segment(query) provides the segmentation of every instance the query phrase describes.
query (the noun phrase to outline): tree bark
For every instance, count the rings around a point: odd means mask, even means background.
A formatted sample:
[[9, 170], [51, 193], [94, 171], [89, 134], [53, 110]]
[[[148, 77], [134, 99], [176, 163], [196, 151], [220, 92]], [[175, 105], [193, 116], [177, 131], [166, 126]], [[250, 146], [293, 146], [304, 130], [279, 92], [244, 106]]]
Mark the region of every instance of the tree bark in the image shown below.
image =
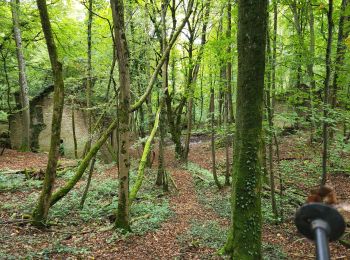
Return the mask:
[[[231, 59], [232, 61], [231, 53], [232, 51], [231, 44], [230, 41], [228, 46], [227, 53], [228, 57], [226, 76], [227, 83], [228, 103], [228, 112], [229, 116], [228, 121], [229, 123], [233, 123], [234, 121], [233, 102], [232, 97], [233, 93], [232, 88], [232, 66]], [[226, 36], [229, 40], [231, 37], [232, 25], [231, 16], [232, 8], [232, 4], [231, 0], [228, 0], [227, 9], [227, 27]]]
[[[163, 105], [165, 97], [164, 95], [168, 88], [168, 74], [169, 54], [168, 57], [165, 61], [162, 67], [162, 91], [163, 93], [160, 98], [161, 99], [160, 104], [161, 108], [160, 109], [160, 136], [159, 145], [158, 168], [156, 184], [157, 186], [163, 185], [164, 188], [168, 188], [168, 184], [163, 181], [168, 181], [165, 177], [166, 171], [165, 173], [164, 158], [164, 145], [165, 147], [164, 141], [166, 134], [166, 128], [165, 115], [166, 111], [164, 105]], [[166, 0], [162, 0], [162, 36], [161, 40], [162, 46], [162, 51], [163, 53], [167, 46], [166, 31], [166, 15], [168, 7]]]
[[11, 8], [13, 25], [14, 37], [16, 45], [17, 60], [18, 64], [19, 74], [19, 81], [21, 97], [22, 120], [22, 139], [21, 150], [26, 151], [30, 151], [30, 106], [29, 101], [28, 86], [26, 74], [26, 68], [22, 45], [22, 40], [20, 28], [19, 13], [18, 15], [19, 9], [19, 0], [11, 0]]
[[341, 7], [341, 15], [339, 20], [338, 33], [337, 45], [336, 56], [335, 69], [334, 73], [333, 82], [332, 95], [331, 106], [333, 109], [336, 107], [337, 101], [337, 96], [338, 86], [339, 76], [343, 67], [344, 63], [346, 48], [344, 41], [348, 36], [349, 34], [349, 29], [344, 29], [344, 23], [349, 21], [349, 16], [345, 14], [348, 4], [348, 0], [342, 0]]
[[87, 197], [88, 191], [90, 186], [93, 173], [96, 160], [96, 156], [95, 156], [90, 163], [90, 167], [87, 182], [83, 193], [80, 204], [80, 208], [83, 209], [85, 201]]
[[210, 113], [210, 119], [211, 125], [210, 123], [211, 131], [211, 145], [212, 165], [212, 170], [213, 176], [215, 183], [220, 190], [222, 187], [222, 186], [219, 181], [218, 178], [216, 170], [216, 163], [215, 144], [215, 131], [214, 126], [215, 114], [215, 104], [214, 93], [214, 89], [212, 85], [212, 79], [211, 79], [210, 98], [210, 109], [209, 107]]
[[267, 30], [267, 60], [268, 62], [267, 81], [265, 88], [266, 107], [268, 124], [269, 128], [268, 133], [268, 150], [269, 172], [270, 179], [271, 195], [271, 200], [272, 212], [277, 220], [278, 214], [275, 192], [275, 179], [273, 165], [273, 138], [274, 134], [273, 115], [272, 98], [272, 94], [271, 96], [273, 82], [275, 78], [272, 80], [272, 76], [275, 75], [274, 51], [271, 53], [270, 39], [269, 28]]
[[261, 205], [262, 173], [261, 166], [262, 130], [263, 91], [264, 87], [265, 60], [266, 38], [267, 8], [267, 0], [256, 0], [252, 1], [242, 0], [238, 0], [238, 73], [237, 90], [236, 123], [235, 150], [232, 191], [232, 224], [224, 250], [233, 259], [262, 259], [262, 253], [261, 238], [262, 226]]
[[129, 205], [131, 206], [136, 197], [138, 192], [141, 187], [144, 177], [144, 172], [147, 161], [148, 154], [150, 153], [151, 144], [154, 138], [158, 128], [159, 124], [160, 111], [161, 111], [163, 104], [162, 100], [161, 102], [157, 112], [156, 115], [152, 131], [151, 131], [150, 135], [147, 140], [145, 146], [140, 163], [139, 164], [137, 175], [137, 178], [134, 185], [131, 190], [130, 193]]
[[130, 80], [129, 57], [128, 47], [125, 32], [124, 9], [124, 4], [123, 0], [111, 0], [112, 13], [115, 33], [115, 44], [119, 73], [119, 86], [120, 90], [119, 113], [119, 131], [120, 135], [119, 152], [119, 180], [118, 203], [117, 215], [115, 225], [116, 228], [120, 228], [124, 230], [130, 230], [129, 215], [129, 180], [130, 158], [129, 150], [130, 146], [129, 144], [130, 128], [129, 122], [130, 100]]
[[89, 137], [86, 146], [86, 151], [85, 149], [86, 154], [90, 149], [91, 147], [92, 137], [92, 121], [91, 115], [92, 117], [91, 107], [92, 85], [92, 54], [91, 50], [92, 46], [92, 21], [93, 17], [92, 8], [92, 0], [88, 0], [88, 16], [87, 37], [87, 65], [86, 98], [87, 115], [88, 127], [88, 133]]
[[11, 104], [10, 99], [11, 101], [11, 85], [10, 85], [8, 72], [7, 65], [7, 58], [8, 52], [5, 53], [7, 54], [3, 54], [2, 50], [0, 50], [0, 53], [2, 57], [3, 62], [3, 66], [5, 77], [5, 79], [7, 87], [7, 104], [9, 113], [13, 112], [12, 111]]
[[32, 222], [34, 225], [41, 226], [45, 225], [45, 223], [51, 203], [51, 197], [54, 186], [56, 175], [56, 171], [59, 154], [59, 150], [61, 127], [62, 116], [64, 100], [64, 85], [62, 69], [62, 65], [59, 61], [50, 21], [45, 0], [37, 0], [37, 5], [39, 10], [42, 27], [45, 37], [54, 79], [54, 86], [53, 109], [51, 132], [51, 140], [47, 166], [42, 190], [36, 206], [32, 215]]
[[308, 6], [309, 6], [309, 16], [310, 38], [310, 45], [309, 49], [310, 57], [309, 62], [307, 66], [307, 68], [310, 80], [309, 100], [310, 104], [310, 143], [312, 144], [314, 140], [314, 132], [316, 128], [314, 117], [314, 108], [313, 91], [314, 91], [316, 87], [316, 83], [314, 75], [314, 70], [315, 48], [315, 35], [314, 22], [314, 18], [312, 6], [311, 1], [310, 2]]
[[324, 117], [323, 124], [323, 140], [322, 163], [322, 175], [321, 186], [325, 185], [327, 178], [327, 171], [328, 149], [328, 123], [327, 123], [329, 104], [329, 90], [331, 71], [331, 55], [333, 31], [333, 0], [329, 0], [329, 4], [327, 16], [328, 18], [328, 34], [326, 54], [326, 76], [324, 84], [324, 93], [323, 116]]
[[77, 149], [78, 150], [76, 134], [75, 119], [75, 109], [73, 99], [72, 102], [71, 112], [72, 122], [72, 132], [73, 136], [74, 150], [75, 159], [78, 159], [78, 153]]

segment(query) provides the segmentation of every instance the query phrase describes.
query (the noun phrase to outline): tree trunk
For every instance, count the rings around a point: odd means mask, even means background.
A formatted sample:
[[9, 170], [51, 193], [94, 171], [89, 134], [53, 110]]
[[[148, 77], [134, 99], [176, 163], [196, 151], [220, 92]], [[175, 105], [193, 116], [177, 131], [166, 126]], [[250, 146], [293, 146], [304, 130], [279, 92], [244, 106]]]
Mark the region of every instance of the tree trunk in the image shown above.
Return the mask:
[[83, 209], [84, 205], [88, 192], [91, 183], [92, 175], [93, 173], [96, 160], [96, 156], [95, 156], [90, 163], [90, 167], [87, 181], [86, 186], [84, 190], [80, 204], [80, 208]]
[[129, 180], [130, 158], [129, 150], [130, 146], [129, 144], [130, 128], [129, 122], [130, 100], [130, 82], [129, 59], [129, 55], [125, 32], [124, 11], [124, 4], [123, 0], [111, 0], [112, 14], [114, 24], [115, 36], [115, 45], [117, 57], [119, 73], [119, 86], [120, 90], [119, 113], [119, 131], [120, 135], [119, 154], [119, 182], [118, 205], [117, 215], [115, 225], [116, 228], [120, 228], [124, 230], [130, 230], [129, 215]]
[[[229, 116], [228, 121], [229, 123], [233, 123], [234, 121], [233, 104], [232, 97], [232, 66], [231, 59], [232, 61], [231, 52], [231, 44], [229, 41], [229, 45], [227, 51], [228, 58], [226, 75], [227, 85], [228, 101], [227, 99], [228, 105], [228, 112]], [[231, 37], [231, 27], [232, 29], [231, 19], [232, 5], [231, 0], [228, 0], [227, 9], [227, 27], [226, 36], [229, 40]]]
[[324, 119], [323, 124], [323, 140], [322, 163], [322, 175], [321, 186], [325, 185], [327, 178], [327, 171], [328, 149], [328, 125], [327, 121], [329, 105], [329, 90], [331, 71], [331, 49], [332, 45], [333, 27], [333, 0], [329, 0], [329, 6], [327, 15], [328, 19], [328, 34], [326, 54], [326, 76], [324, 84], [324, 94], [323, 115]]
[[78, 159], [78, 153], [77, 148], [78, 150], [77, 143], [76, 133], [75, 122], [75, 112], [74, 103], [72, 99], [71, 115], [72, 119], [72, 130], [74, 146], [74, 151], [75, 159]]
[[32, 215], [32, 222], [34, 225], [41, 226], [45, 225], [45, 223], [51, 203], [51, 197], [55, 181], [57, 164], [59, 155], [59, 149], [61, 128], [61, 124], [64, 100], [64, 85], [62, 69], [62, 64], [58, 61], [58, 57], [56, 47], [54, 40], [46, 4], [46, 0], [37, 0], [37, 5], [39, 10], [42, 27], [45, 36], [46, 42], [51, 64], [54, 81], [53, 113], [52, 117], [51, 136], [51, 140], [47, 166], [42, 190], [36, 206]]
[[275, 67], [273, 53], [271, 53], [270, 38], [269, 31], [269, 27], [267, 30], [267, 58], [268, 64], [267, 79], [267, 83], [265, 87], [266, 95], [265, 94], [266, 100], [266, 104], [267, 118], [269, 127], [268, 134], [268, 150], [269, 172], [270, 179], [271, 195], [271, 200], [272, 212], [277, 220], [278, 214], [275, 192], [275, 179], [273, 165], [273, 134], [274, 130], [273, 121], [273, 111], [271, 99], [272, 99], [271, 94], [272, 84], [271, 80], [275, 70], [274, 65]]
[[[167, 188], [168, 184], [163, 182], [166, 181], [165, 174], [166, 174], [164, 164], [165, 163], [164, 158], [164, 145], [165, 147], [164, 141], [166, 134], [166, 130], [165, 113], [166, 113], [164, 105], [165, 96], [165, 92], [168, 88], [168, 74], [169, 54], [163, 65], [162, 70], [162, 89], [163, 95], [161, 95], [160, 107], [160, 132], [159, 149], [158, 164], [158, 168], [156, 184], [157, 186], [163, 185], [163, 188]], [[163, 53], [167, 46], [166, 31], [166, 15], [168, 7], [167, 1], [162, 1], [162, 37], [161, 41], [162, 47], [162, 51]]]
[[20, 28], [19, 13], [18, 15], [19, 5], [19, 0], [11, 0], [11, 8], [13, 25], [14, 37], [16, 45], [17, 60], [18, 64], [19, 74], [19, 81], [21, 97], [22, 120], [22, 137], [21, 150], [26, 151], [30, 151], [30, 109], [28, 89], [28, 85], [26, 75], [26, 68], [22, 45], [22, 40]]
[[314, 132], [316, 128], [314, 117], [314, 110], [313, 91], [314, 91], [316, 87], [316, 83], [314, 75], [314, 70], [315, 48], [315, 37], [314, 22], [314, 18], [312, 6], [310, 1], [309, 6], [309, 16], [310, 38], [310, 44], [309, 51], [311, 58], [310, 56], [309, 62], [307, 66], [308, 73], [310, 78], [309, 103], [310, 101], [310, 143], [312, 144], [314, 140]]
[[235, 150], [233, 177], [232, 202], [232, 224], [224, 251], [229, 254], [232, 259], [262, 259], [261, 244], [262, 220], [261, 211], [261, 173], [262, 175], [261, 166], [262, 118], [265, 60], [266, 38], [267, 8], [267, 0], [261, 0], [249, 1], [243, 0], [238, 0], [238, 38], [237, 42], [238, 50], [238, 73], [237, 90], [236, 123]]
[[349, 21], [349, 16], [345, 13], [348, 5], [348, 0], [342, 0], [341, 7], [341, 15], [339, 20], [338, 33], [337, 45], [336, 58], [334, 75], [333, 79], [332, 98], [331, 102], [331, 106], [333, 109], [336, 108], [337, 100], [338, 83], [340, 74], [343, 67], [344, 63], [346, 48], [344, 41], [348, 36], [349, 34], [349, 29], [344, 29], [344, 23]]
[[295, 0], [294, 0], [290, 3], [290, 7], [291, 9], [293, 14], [294, 26], [297, 32], [298, 42], [299, 45], [297, 51], [298, 62], [297, 69], [297, 73], [296, 88], [299, 88], [301, 83], [302, 77], [302, 65], [303, 45], [304, 47], [303, 38], [302, 27], [300, 14], [298, 11], [299, 6]]
[[[210, 92], [210, 108], [211, 126], [211, 144], [212, 164], [212, 170], [213, 176], [215, 183], [220, 190], [222, 187], [218, 179], [216, 169], [216, 164], [215, 145], [215, 131], [214, 127], [215, 113], [214, 115], [215, 110], [214, 91], [213, 85], [212, 87], [211, 85]], [[211, 84], [212, 86], [212, 81]]]
[[9, 113], [13, 112], [12, 111], [10, 99], [11, 99], [11, 85], [10, 85], [8, 72], [7, 65], [7, 58], [8, 52], [5, 54], [4, 55], [1, 49], [0, 52], [0, 53], [2, 57], [3, 62], [3, 66], [5, 77], [5, 79], [7, 87], [7, 104]]
[[90, 150], [82, 160], [80, 163], [78, 168], [74, 176], [60, 189], [53, 194], [50, 202], [50, 206], [52, 206], [65, 196], [76, 184], [81, 178], [93, 157], [94, 157], [102, 146], [106, 141], [114, 129], [116, 129], [118, 124], [118, 120], [116, 118], [110, 125], [107, 130], [103, 133], [96, 143], [92, 146]]
[[92, 55], [91, 51], [92, 45], [92, 22], [93, 16], [92, 11], [92, 0], [88, 0], [88, 17], [87, 38], [87, 71], [86, 92], [86, 103], [87, 111], [88, 131], [88, 135], [89, 137], [86, 146], [86, 153], [90, 150], [91, 146], [92, 138], [92, 118], [91, 109], [92, 83]]
[[129, 205], [130, 207], [136, 197], [138, 192], [141, 187], [144, 177], [144, 172], [147, 161], [148, 154], [150, 153], [151, 144], [154, 138], [158, 128], [159, 124], [160, 112], [162, 109], [164, 101], [161, 101], [157, 112], [155, 118], [154, 124], [151, 132], [150, 135], [147, 140], [145, 146], [139, 165], [137, 174], [137, 178], [134, 185], [130, 192], [130, 196]]

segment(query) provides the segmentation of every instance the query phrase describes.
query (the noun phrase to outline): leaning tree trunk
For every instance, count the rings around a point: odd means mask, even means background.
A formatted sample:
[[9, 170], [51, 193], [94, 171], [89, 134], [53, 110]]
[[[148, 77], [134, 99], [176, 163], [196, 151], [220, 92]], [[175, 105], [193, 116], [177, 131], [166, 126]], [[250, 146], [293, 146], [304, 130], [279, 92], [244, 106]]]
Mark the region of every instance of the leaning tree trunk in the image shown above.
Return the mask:
[[56, 47], [54, 40], [46, 4], [46, 0], [36, 0], [40, 15], [42, 27], [45, 37], [49, 55], [51, 64], [54, 81], [53, 113], [52, 117], [51, 136], [51, 140], [47, 166], [42, 190], [39, 199], [32, 215], [32, 224], [39, 226], [43, 226], [46, 221], [51, 202], [51, 196], [53, 189], [56, 175], [56, 171], [59, 154], [59, 148], [61, 128], [61, 124], [64, 100], [64, 85], [62, 69], [62, 64], [58, 61], [58, 57]]
[[264, 83], [266, 36], [267, 8], [267, 0], [258, 0], [252, 1], [238, 0], [238, 38], [237, 42], [238, 52], [237, 106], [236, 107], [236, 129], [235, 150], [232, 191], [232, 224], [224, 250], [233, 259], [262, 259], [262, 254], [261, 237], [262, 227], [261, 204], [261, 185], [262, 173], [261, 166], [262, 128], [263, 95]]
[[125, 32], [124, 9], [124, 5], [123, 0], [111, 0], [112, 11], [115, 34], [115, 43], [119, 72], [119, 78], [120, 98], [118, 116], [119, 114], [119, 131], [120, 135], [119, 148], [119, 182], [118, 205], [117, 215], [115, 225], [116, 228], [120, 228], [126, 230], [130, 230], [129, 215], [129, 174], [130, 164], [129, 143], [130, 127], [129, 123], [130, 97], [130, 80], [129, 59], [129, 55]]
[[21, 97], [22, 117], [23, 121], [21, 150], [26, 151], [30, 151], [30, 109], [28, 89], [28, 85], [26, 75], [26, 69], [22, 46], [22, 41], [18, 11], [19, 9], [19, 1], [11, 0], [11, 6], [13, 26], [14, 37], [16, 45], [17, 60], [18, 64], [19, 72], [19, 81]]

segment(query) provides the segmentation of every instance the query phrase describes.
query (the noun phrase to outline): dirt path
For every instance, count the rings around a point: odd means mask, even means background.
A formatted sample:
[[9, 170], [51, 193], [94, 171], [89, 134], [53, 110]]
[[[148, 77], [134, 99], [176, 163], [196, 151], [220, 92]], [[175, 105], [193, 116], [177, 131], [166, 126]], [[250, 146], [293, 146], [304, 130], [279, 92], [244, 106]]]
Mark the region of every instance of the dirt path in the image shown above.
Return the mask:
[[187, 171], [180, 168], [176, 168], [170, 167], [169, 171], [178, 186], [179, 192], [173, 194], [170, 198], [170, 205], [175, 214], [168, 222], [164, 223], [160, 229], [155, 232], [151, 232], [142, 237], [138, 236], [133, 237], [127, 241], [121, 241], [115, 244], [110, 248], [106, 248], [97, 258], [132, 259], [203, 259], [203, 255], [211, 255], [215, 253], [215, 250], [204, 248], [194, 248], [189, 245], [183, 247], [177, 242], [178, 236], [186, 233], [191, 222], [195, 220], [201, 220], [218, 219], [218, 217], [212, 212], [203, 208], [197, 200], [192, 177]]

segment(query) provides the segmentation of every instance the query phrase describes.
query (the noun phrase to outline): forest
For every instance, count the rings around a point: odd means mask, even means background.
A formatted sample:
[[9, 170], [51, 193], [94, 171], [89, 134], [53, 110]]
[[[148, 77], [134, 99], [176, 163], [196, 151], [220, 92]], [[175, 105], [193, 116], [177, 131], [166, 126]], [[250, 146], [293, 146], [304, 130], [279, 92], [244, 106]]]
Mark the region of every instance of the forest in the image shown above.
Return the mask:
[[350, 0], [51, 0], [0, 0], [0, 259], [276, 259], [350, 259], [350, 73]]

